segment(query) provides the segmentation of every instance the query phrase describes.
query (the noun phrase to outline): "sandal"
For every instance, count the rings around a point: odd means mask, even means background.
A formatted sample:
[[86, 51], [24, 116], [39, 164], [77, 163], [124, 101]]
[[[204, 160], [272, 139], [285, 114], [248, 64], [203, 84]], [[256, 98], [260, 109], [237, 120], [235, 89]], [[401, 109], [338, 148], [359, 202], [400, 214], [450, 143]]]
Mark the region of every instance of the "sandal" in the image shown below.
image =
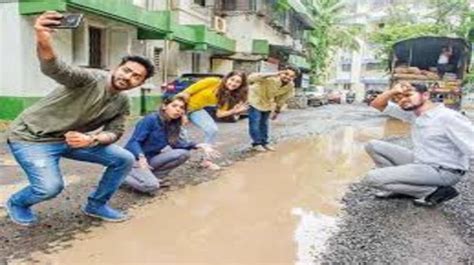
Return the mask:
[[204, 168], [212, 170], [220, 170], [221, 168], [220, 166], [208, 160], [204, 160], [201, 165]]

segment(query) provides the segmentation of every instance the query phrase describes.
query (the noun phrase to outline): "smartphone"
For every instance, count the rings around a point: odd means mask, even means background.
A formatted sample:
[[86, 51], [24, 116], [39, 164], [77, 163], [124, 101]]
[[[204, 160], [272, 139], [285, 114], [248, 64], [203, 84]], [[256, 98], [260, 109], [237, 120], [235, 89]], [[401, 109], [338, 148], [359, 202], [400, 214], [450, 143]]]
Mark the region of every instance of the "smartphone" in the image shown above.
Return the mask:
[[51, 27], [59, 29], [74, 29], [78, 27], [82, 21], [83, 17], [83, 14], [71, 13], [64, 13], [63, 16], [60, 20], [60, 24], [58, 25], [51, 26]]

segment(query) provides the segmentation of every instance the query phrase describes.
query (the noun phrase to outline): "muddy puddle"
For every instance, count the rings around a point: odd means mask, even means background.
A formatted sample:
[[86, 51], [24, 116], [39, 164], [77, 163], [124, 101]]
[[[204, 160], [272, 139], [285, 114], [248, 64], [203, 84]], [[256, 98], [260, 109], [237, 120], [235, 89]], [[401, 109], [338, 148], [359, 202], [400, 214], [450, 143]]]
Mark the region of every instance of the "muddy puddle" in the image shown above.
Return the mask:
[[348, 184], [360, 178], [373, 164], [363, 150], [363, 144], [371, 139], [407, 133], [407, 126], [395, 121], [390, 120], [384, 123], [363, 128], [347, 127], [322, 136], [285, 142], [279, 145], [277, 152], [261, 154], [227, 168], [217, 180], [169, 193], [167, 197], [152, 204], [131, 211], [133, 218], [127, 222], [118, 224], [108, 224], [77, 235], [75, 240], [63, 245], [52, 245], [50, 254], [34, 253], [33, 258], [44, 264], [168, 264], [307, 264], [317, 252], [321, 250], [328, 233], [336, 229], [337, 215], [340, 209], [339, 200]]

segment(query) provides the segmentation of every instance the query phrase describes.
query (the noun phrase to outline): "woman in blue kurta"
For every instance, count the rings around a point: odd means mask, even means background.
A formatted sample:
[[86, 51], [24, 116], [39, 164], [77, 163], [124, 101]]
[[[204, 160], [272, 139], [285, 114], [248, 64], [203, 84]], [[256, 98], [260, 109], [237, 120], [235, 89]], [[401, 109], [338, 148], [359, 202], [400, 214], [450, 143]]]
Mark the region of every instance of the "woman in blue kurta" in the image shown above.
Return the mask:
[[210, 145], [204, 144], [198, 144], [180, 139], [181, 119], [186, 112], [187, 105], [185, 99], [180, 97], [176, 97], [164, 102], [159, 111], [149, 114], [138, 122], [132, 135], [125, 147], [129, 151], [135, 156], [136, 162], [132, 170], [125, 180], [123, 184], [145, 193], [152, 193], [160, 187], [159, 180], [162, 176], [167, 175], [170, 171], [179, 166], [188, 160], [190, 156], [190, 150], [195, 149], [200, 149], [210, 156], [217, 156], [218, 154]]

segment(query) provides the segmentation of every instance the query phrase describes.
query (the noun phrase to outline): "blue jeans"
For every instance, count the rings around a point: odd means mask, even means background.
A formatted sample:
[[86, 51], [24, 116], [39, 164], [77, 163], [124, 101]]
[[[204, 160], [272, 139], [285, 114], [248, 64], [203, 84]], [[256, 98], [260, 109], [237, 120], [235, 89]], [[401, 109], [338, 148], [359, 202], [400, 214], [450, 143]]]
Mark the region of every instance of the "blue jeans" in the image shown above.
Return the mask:
[[191, 122], [202, 130], [203, 130], [205, 135], [204, 142], [208, 144], [214, 144], [216, 136], [217, 136], [218, 128], [214, 120], [211, 116], [206, 110], [203, 109], [201, 110], [194, 111], [188, 114], [189, 118]]
[[135, 160], [133, 155], [126, 150], [116, 145], [103, 145], [87, 148], [71, 148], [65, 142], [47, 143], [41, 143], [17, 141], [9, 141], [9, 146], [15, 158], [27, 175], [30, 185], [12, 195], [11, 200], [14, 204], [25, 207], [28, 207], [38, 203], [55, 197], [63, 190], [64, 185], [63, 177], [59, 167], [59, 161], [61, 157], [104, 165], [106, 169], [95, 191], [90, 194], [88, 198], [88, 203], [94, 206], [98, 206], [106, 204], [119, 187], [121, 183], [132, 167]]
[[249, 127], [249, 131], [252, 141], [252, 146], [262, 145], [266, 145], [269, 143], [268, 141], [269, 125], [270, 111], [261, 111], [251, 106], [250, 105], [248, 113]]

